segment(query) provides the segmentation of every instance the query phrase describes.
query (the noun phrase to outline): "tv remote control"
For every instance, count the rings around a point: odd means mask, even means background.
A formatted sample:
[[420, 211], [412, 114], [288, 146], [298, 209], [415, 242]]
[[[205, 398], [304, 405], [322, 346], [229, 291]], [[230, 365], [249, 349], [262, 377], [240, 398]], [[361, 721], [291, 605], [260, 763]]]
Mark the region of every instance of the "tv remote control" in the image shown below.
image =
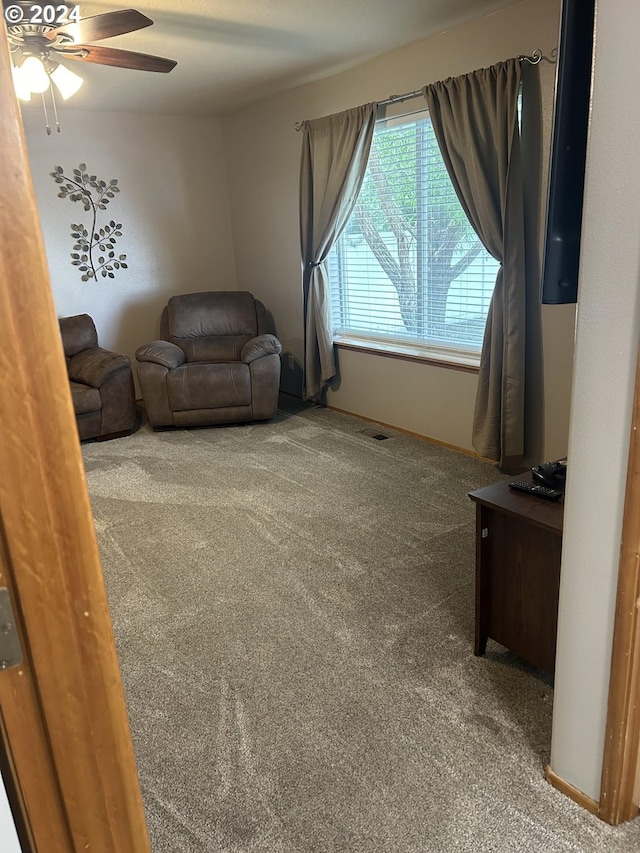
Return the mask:
[[560, 491], [546, 486], [525, 481], [513, 481], [508, 484], [510, 488], [521, 491], [549, 500], [556, 501], [564, 494]]

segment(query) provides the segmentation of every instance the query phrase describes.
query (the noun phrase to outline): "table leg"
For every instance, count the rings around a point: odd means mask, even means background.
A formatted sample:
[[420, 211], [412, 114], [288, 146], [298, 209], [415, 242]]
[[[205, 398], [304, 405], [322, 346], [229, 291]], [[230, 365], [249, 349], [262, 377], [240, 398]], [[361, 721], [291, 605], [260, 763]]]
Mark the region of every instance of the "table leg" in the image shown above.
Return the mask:
[[489, 615], [488, 610], [488, 562], [483, 559], [483, 546], [488, 534], [488, 513], [484, 506], [476, 504], [476, 578], [475, 601], [475, 639], [474, 654], [479, 657], [485, 654], [487, 641], [489, 633], [488, 628]]

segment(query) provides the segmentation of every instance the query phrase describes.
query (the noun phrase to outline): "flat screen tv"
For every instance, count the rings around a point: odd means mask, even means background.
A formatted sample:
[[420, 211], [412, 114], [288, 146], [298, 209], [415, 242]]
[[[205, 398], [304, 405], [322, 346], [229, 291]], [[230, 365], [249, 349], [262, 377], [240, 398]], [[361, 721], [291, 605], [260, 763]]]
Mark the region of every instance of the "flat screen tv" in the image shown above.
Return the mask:
[[541, 303], [552, 304], [577, 302], [579, 262], [587, 136], [590, 100], [595, 0], [563, 0], [558, 49], [545, 241], [541, 295]]

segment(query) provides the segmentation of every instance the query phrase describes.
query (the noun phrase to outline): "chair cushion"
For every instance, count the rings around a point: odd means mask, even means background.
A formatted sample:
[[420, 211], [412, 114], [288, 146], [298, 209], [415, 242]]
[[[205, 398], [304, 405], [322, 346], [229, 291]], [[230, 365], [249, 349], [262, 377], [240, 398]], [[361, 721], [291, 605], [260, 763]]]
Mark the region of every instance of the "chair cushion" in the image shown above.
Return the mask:
[[168, 338], [185, 352], [188, 361], [226, 361], [239, 360], [242, 348], [246, 342], [258, 334], [258, 324], [255, 299], [250, 292], [220, 291], [187, 294], [171, 297], [167, 307]]
[[116, 353], [99, 347], [95, 347], [81, 352], [68, 361], [68, 372], [70, 380], [99, 388], [116, 373], [124, 369], [129, 369], [131, 365], [129, 357], [125, 355]]
[[250, 340], [243, 348], [241, 354], [241, 360], [245, 363], [249, 364], [259, 358], [272, 354], [279, 355], [282, 351], [282, 346], [279, 340], [275, 336], [268, 334], [264, 334]]
[[198, 338], [187, 339], [174, 337], [170, 340], [184, 351], [188, 362], [220, 362], [241, 361], [241, 355], [244, 345], [254, 338], [247, 336], [207, 336]]
[[144, 362], [155, 363], [168, 369], [173, 369], [183, 364], [186, 360], [185, 354], [181, 349], [171, 342], [163, 340], [156, 340], [137, 348], [135, 355], [138, 362]]
[[70, 380], [70, 386], [75, 415], [78, 415], [98, 411], [101, 409], [101, 399], [98, 389], [76, 382]]
[[69, 358], [84, 350], [97, 347], [98, 341], [96, 329], [92, 318], [86, 314], [82, 314], [64, 318], [59, 318], [59, 323], [65, 355]]
[[247, 406], [251, 404], [251, 383], [249, 367], [241, 362], [215, 363], [195, 363], [183, 365], [168, 373], [166, 379], [169, 404], [172, 411], [181, 411], [227, 407]]

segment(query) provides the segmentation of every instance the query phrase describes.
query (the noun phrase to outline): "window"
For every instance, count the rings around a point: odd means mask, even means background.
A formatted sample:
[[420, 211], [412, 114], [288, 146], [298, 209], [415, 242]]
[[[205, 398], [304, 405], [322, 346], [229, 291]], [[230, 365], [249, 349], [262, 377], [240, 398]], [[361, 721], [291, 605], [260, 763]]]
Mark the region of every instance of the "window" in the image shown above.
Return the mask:
[[478, 362], [489, 304], [499, 265], [480, 243], [460, 204], [447, 173], [427, 111], [408, 117], [377, 122], [365, 178], [355, 210], [329, 257], [334, 340], [473, 364]]

